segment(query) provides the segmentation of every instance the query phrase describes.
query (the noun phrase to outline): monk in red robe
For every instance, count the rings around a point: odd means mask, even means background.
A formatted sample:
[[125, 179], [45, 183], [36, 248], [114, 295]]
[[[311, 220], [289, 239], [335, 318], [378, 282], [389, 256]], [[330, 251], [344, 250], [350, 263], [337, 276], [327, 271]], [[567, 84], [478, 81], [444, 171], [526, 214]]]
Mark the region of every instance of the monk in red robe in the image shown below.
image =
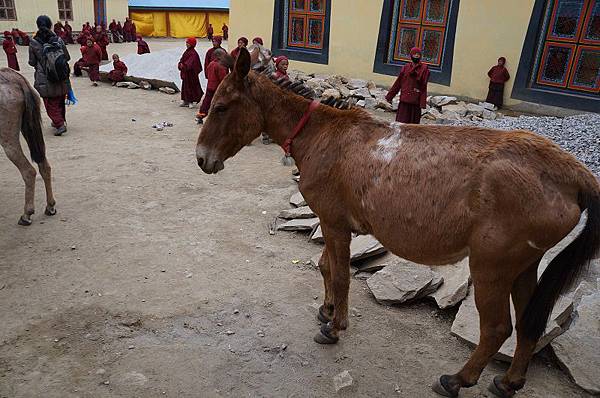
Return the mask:
[[91, 34], [93, 30], [89, 22], [86, 22], [84, 25], [83, 31], [85, 31]]
[[391, 103], [394, 97], [400, 92], [400, 102], [396, 117], [396, 121], [403, 123], [420, 124], [421, 114], [421, 109], [426, 107], [427, 87], [430, 73], [427, 65], [421, 62], [422, 51], [416, 47], [410, 50], [411, 62], [404, 65], [396, 81], [386, 96], [386, 100]]
[[18, 45], [22, 45], [20, 43], [20, 37], [18, 33], [16, 28], [13, 28], [11, 32], [11, 34], [13, 38], [13, 42]]
[[95, 31], [93, 34], [93, 38], [97, 45], [101, 48], [102, 54], [102, 60], [109, 60], [108, 56], [107, 47], [109, 45], [110, 41], [107, 33], [101, 26], [97, 26]]
[[221, 44], [223, 39], [219, 36], [214, 36], [212, 40], [213, 47], [206, 52], [204, 66], [205, 64], [205, 76], [208, 80], [208, 71], [206, 67], [214, 60], [213, 54], [216, 49], [222, 49]]
[[87, 41], [86, 46], [81, 47], [82, 58], [74, 64], [74, 72], [75, 76], [82, 76], [81, 68], [87, 68], [89, 77], [93, 86], [98, 86], [97, 81], [100, 81], [99, 68], [102, 57], [102, 52], [100, 47], [94, 42], [92, 38], [88, 38]]
[[222, 29], [223, 35], [223, 39], [227, 41], [228, 39], [229, 33], [229, 29], [226, 23], [223, 23]]
[[65, 21], [64, 25], [65, 35], [65, 44], [74, 44], [73, 34], [73, 30], [72, 26], [67, 22], [69, 21]]
[[3, 49], [6, 54], [8, 62], [8, 67], [17, 71], [20, 71], [18, 60], [16, 55], [17, 53], [17, 49], [13, 40], [12, 35], [10, 31], [4, 31], [3, 34], [4, 34]]
[[126, 19], [123, 25], [123, 29], [124, 37], [125, 42], [131, 42], [135, 40], [135, 36], [132, 36], [132, 22], [130, 18], [126, 16]]
[[140, 55], [144, 54], [149, 53], [151, 52], [148, 43], [143, 40], [142, 36], [138, 35], [137, 38], [138, 49], [137, 54]]
[[274, 74], [273, 74], [275, 79], [279, 79], [283, 78], [289, 81], [289, 77], [287, 72], [289, 65], [289, 59], [285, 56], [280, 56], [275, 59], [276, 70]]
[[182, 85], [181, 96], [182, 102], [180, 106], [187, 107], [194, 102], [199, 103], [204, 93], [199, 82], [199, 75], [202, 71], [202, 67], [199, 56], [195, 49], [197, 42], [196, 38], [191, 37], [186, 40], [186, 49], [179, 62], [178, 67], [182, 81]]
[[111, 23], [109, 25], [110, 36], [112, 40], [113, 43], [118, 43], [119, 41], [119, 36], [117, 28], [117, 23], [115, 19], [113, 19]]
[[54, 25], [53, 29], [55, 34], [64, 41], [65, 41], [65, 36], [64, 27], [59, 19]]
[[113, 87], [118, 82], [124, 81], [124, 78], [127, 74], [128, 69], [124, 62], [122, 62], [117, 54], [113, 54], [112, 59], [113, 57], [113, 70], [109, 72], [108, 78], [113, 82]]
[[245, 49], [248, 45], [248, 39], [245, 37], [240, 37], [237, 42], [237, 47], [231, 51], [230, 55], [232, 56], [235, 61], [239, 55], [240, 50], [243, 46]]
[[120, 21], [119, 22], [118, 20], [116, 29], [118, 33], [120, 36], [120, 40], [124, 41], [124, 33], [123, 28]]
[[213, 24], [209, 24], [208, 28], [207, 29], [207, 37], [209, 41], [212, 41], [213, 39], [214, 33], [214, 29], [212, 25]]
[[208, 71], [208, 76], [207, 91], [197, 115], [198, 122], [201, 123], [202, 121], [208, 114], [213, 97], [218, 87], [227, 75], [229, 72], [228, 67], [224, 65], [224, 56], [228, 53], [223, 49], [218, 49], [214, 51], [214, 59], [206, 68]]
[[498, 64], [494, 66], [488, 71], [488, 75], [490, 79], [489, 89], [487, 97], [486, 102], [491, 103], [495, 105], [500, 109], [503, 105], [503, 99], [505, 83], [510, 79], [510, 75], [508, 71], [505, 66], [506, 60], [505, 56], [498, 59]]

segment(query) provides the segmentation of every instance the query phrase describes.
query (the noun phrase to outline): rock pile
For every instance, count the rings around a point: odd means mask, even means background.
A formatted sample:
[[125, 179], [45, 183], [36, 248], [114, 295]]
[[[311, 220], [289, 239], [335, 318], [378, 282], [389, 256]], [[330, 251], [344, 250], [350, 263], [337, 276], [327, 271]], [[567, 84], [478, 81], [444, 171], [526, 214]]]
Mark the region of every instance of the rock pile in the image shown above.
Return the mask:
[[[364, 280], [377, 302], [383, 305], [397, 305], [422, 299], [432, 300], [442, 309], [460, 305], [451, 329], [452, 334], [472, 345], [479, 344], [479, 318], [471, 284], [467, 258], [455, 264], [437, 267], [417, 264], [391, 254], [372, 236], [352, 236], [351, 247], [351, 265], [356, 279]], [[600, 392], [600, 379], [594, 376], [600, 374], [600, 325], [598, 321], [600, 317], [600, 259], [592, 261], [592, 271], [576, 290], [565, 293], [559, 299], [555, 306], [544, 334], [538, 343], [535, 353], [548, 346], [553, 348], [560, 363], [579, 386], [594, 394]], [[277, 230], [309, 233], [311, 242], [323, 244], [323, 236], [318, 219], [298, 191], [289, 201], [293, 208], [282, 210], [275, 222]], [[572, 233], [547, 253], [540, 263], [539, 278], [552, 259], [578, 235], [583, 225], [583, 221]], [[503, 345], [495, 358], [510, 362], [516, 349], [516, 332]], [[318, 267], [320, 254], [313, 257], [310, 262], [313, 266]], [[512, 319], [516, 319], [511, 305]], [[446, 106], [451, 105], [451, 98]]]

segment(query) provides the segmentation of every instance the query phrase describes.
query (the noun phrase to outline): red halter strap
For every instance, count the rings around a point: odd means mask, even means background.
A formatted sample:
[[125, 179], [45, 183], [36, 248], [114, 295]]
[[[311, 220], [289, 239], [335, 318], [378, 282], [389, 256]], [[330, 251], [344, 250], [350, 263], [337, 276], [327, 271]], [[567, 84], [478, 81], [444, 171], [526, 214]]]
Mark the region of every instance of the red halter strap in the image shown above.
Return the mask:
[[287, 157], [291, 156], [291, 146], [293, 141], [299, 134], [310, 119], [311, 115], [319, 106], [320, 102], [316, 100], [313, 100], [298, 123], [294, 128], [292, 132], [285, 141], [282, 147], [285, 153], [286, 158]]

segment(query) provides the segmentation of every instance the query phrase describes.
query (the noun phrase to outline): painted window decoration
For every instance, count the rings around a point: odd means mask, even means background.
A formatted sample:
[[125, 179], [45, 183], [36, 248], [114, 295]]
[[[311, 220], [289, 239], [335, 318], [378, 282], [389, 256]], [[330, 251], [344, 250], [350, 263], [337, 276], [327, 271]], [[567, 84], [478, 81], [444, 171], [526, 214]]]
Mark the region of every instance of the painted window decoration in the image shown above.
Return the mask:
[[61, 20], [69, 20], [69, 21], [73, 20], [72, 1], [73, 0], [58, 0], [58, 4], [59, 18]]
[[16, 20], [16, 12], [14, 2], [14, 0], [0, 0], [0, 20]]
[[546, 17], [547, 25], [539, 53], [539, 57], [535, 81], [538, 85], [590, 93], [600, 93], [600, 0], [549, 0]]
[[286, 0], [286, 13], [287, 22], [286, 27], [287, 47], [292, 48], [315, 50], [322, 50], [325, 27], [326, 7], [326, 0]]
[[448, 25], [448, 16], [451, 0], [395, 0], [388, 56], [388, 62], [394, 64], [410, 61], [410, 49], [416, 46], [423, 50], [423, 62], [433, 66], [441, 66], [443, 56], [446, 33]]

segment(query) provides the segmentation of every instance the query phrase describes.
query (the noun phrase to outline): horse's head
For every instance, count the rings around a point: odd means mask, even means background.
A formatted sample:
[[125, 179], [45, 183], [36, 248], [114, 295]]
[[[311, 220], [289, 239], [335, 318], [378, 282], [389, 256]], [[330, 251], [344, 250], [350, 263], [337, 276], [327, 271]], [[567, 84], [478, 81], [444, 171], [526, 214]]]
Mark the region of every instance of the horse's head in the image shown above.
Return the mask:
[[250, 54], [245, 48], [241, 48], [233, 72], [226, 77], [220, 85], [213, 98], [208, 116], [205, 120], [197, 142], [196, 153], [198, 165], [204, 172], [209, 174], [216, 173], [224, 168], [224, 161], [236, 154], [246, 145], [252, 142], [259, 135], [264, 124], [260, 103], [252, 95], [252, 84], [248, 76], [251, 64]]

